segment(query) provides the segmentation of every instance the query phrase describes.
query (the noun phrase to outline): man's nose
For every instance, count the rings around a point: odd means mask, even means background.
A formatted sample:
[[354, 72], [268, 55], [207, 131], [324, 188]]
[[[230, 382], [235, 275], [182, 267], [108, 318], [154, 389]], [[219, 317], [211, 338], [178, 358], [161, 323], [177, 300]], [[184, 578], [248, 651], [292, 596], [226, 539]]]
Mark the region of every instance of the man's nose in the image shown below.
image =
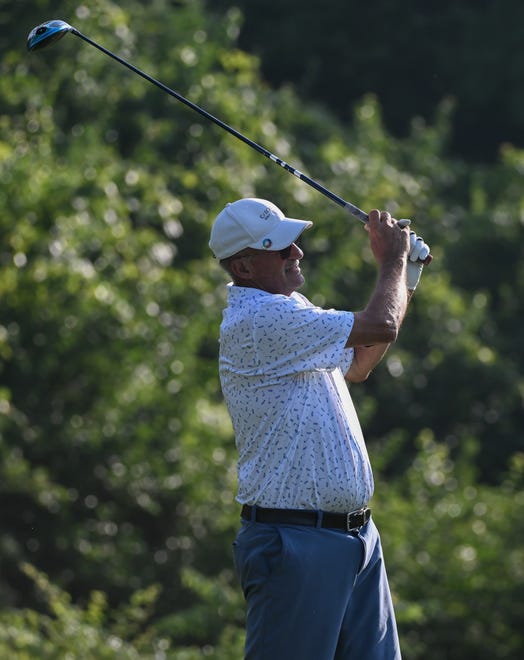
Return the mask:
[[303, 258], [304, 254], [300, 247], [295, 243], [293, 243], [291, 249], [289, 258], [299, 260]]

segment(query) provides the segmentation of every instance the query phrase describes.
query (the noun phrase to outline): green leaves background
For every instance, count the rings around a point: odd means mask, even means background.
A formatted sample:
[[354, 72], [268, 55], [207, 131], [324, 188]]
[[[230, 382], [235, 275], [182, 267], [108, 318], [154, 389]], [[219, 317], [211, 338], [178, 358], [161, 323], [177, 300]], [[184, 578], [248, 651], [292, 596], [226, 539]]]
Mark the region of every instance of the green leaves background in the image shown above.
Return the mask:
[[62, 18], [362, 208], [385, 207], [399, 217], [414, 217], [414, 227], [431, 245], [435, 260], [424, 274], [398, 342], [366, 384], [352, 388], [366, 434], [378, 484], [373, 509], [383, 536], [406, 658], [513, 658], [522, 646], [523, 586], [522, 336], [523, 152], [518, 146], [502, 145], [494, 162], [467, 162], [447, 150], [454, 123], [454, 107], [443, 97], [430, 121], [414, 115], [403, 138], [386, 130], [380, 98], [363, 93], [346, 120], [315, 100], [299, 97], [292, 85], [275, 88], [263, 77], [258, 57], [239, 48], [242, 12], [188, 2], [41, 2], [1, 4], [0, 226], [0, 652], [14, 658], [242, 658], [243, 605], [233, 571], [229, 548], [237, 526], [234, 438], [220, 392], [216, 365], [218, 328], [225, 299], [225, 276], [208, 252], [207, 241], [212, 219], [225, 203], [245, 195], [268, 196], [292, 216], [313, 218], [316, 227], [304, 237], [306, 294], [319, 304], [354, 310], [364, 305], [374, 280], [374, 264], [361, 225], [315, 191], [71, 35], [42, 53], [27, 54], [24, 41], [31, 28], [46, 19]]

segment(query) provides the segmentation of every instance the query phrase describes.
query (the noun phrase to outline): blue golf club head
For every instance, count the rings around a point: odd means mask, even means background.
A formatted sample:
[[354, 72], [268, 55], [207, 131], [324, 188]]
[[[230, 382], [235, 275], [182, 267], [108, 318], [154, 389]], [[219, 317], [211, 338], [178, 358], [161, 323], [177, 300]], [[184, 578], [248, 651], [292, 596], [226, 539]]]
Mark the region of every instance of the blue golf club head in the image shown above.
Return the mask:
[[62, 38], [66, 33], [74, 30], [74, 28], [67, 23], [61, 20], [52, 20], [41, 24], [33, 29], [29, 34], [27, 40], [27, 48], [29, 51], [33, 51], [41, 49]]

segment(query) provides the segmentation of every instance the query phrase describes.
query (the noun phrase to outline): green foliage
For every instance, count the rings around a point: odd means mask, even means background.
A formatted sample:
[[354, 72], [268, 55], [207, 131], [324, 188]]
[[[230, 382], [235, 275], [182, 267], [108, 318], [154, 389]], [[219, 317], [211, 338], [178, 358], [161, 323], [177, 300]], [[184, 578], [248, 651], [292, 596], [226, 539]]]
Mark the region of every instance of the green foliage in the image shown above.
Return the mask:
[[0, 616], [0, 652], [3, 657], [11, 657], [17, 660], [54, 660], [58, 658], [95, 658], [99, 660], [132, 660], [140, 658], [166, 657], [163, 651], [169, 647], [168, 641], [160, 639], [152, 641], [146, 628], [142, 633], [142, 626], [149, 616], [149, 609], [156, 596], [156, 588], [151, 588], [134, 594], [130, 603], [111, 613], [112, 621], [110, 621], [106, 596], [101, 592], [92, 592], [85, 609], [73, 605], [68, 594], [50, 583], [47, 577], [27, 563], [22, 568], [24, 573], [33, 580], [38, 589], [46, 610], [42, 613], [31, 610], [7, 611]]
[[520, 622], [524, 614], [524, 593], [523, 548], [519, 540], [524, 538], [524, 469], [524, 455], [516, 454], [508, 473], [499, 486], [492, 487], [476, 482], [469, 461], [453, 462], [445, 445], [436, 443], [431, 429], [423, 429], [417, 438], [418, 454], [403, 479], [379, 491], [374, 501], [377, 523], [381, 529], [403, 645], [403, 655], [407, 658], [491, 659], [517, 657], [523, 643]]
[[[414, 118], [408, 136], [396, 140], [385, 130], [380, 101], [372, 94], [360, 97], [349, 127], [318, 106], [301, 102], [291, 87], [272, 91], [262, 80], [257, 59], [236, 47], [241, 15], [234, 9], [218, 19], [205, 13], [199, 2], [54, 3], [43, 1], [12, 5], [9, 30], [2, 30], [0, 137], [0, 426], [0, 651], [14, 658], [163, 658], [178, 660], [206, 657], [228, 660], [242, 656], [243, 603], [232, 569], [230, 546], [238, 521], [234, 439], [217, 378], [217, 337], [227, 281], [206, 247], [212, 218], [225, 202], [250, 194], [270, 197], [292, 216], [313, 218], [316, 227], [304, 236], [306, 293], [318, 304], [356, 310], [365, 304], [376, 270], [361, 226], [316, 192], [72, 35], [42, 53], [26, 54], [23, 41], [35, 23], [59, 16], [363, 208], [385, 207], [399, 216], [413, 216], [415, 229], [429, 241], [436, 259], [424, 274], [398, 343], [365, 385], [352, 388], [377, 472], [376, 519], [382, 529], [407, 657], [509, 657], [521, 646], [522, 558], [518, 539], [522, 539], [522, 357], [518, 342], [524, 291], [522, 150], [507, 146], [494, 166], [473, 166], [445, 157], [453, 109], [443, 101], [430, 125]], [[472, 596], [483, 609], [472, 612], [467, 603]]]
[[[69, 594], [49, 582], [48, 577], [26, 563], [21, 569], [38, 589], [40, 610], [5, 610], [0, 613], [0, 655], [18, 660], [56, 660], [56, 658], [110, 660], [192, 660], [203, 656], [221, 660], [229, 660], [233, 657], [241, 657], [243, 646], [243, 633], [239, 625], [233, 625], [242, 610], [238, 590], [233, 591], [220, 577], [216, 584], [190, 570], [184, 571], [183, 580], [201, 598], [201, 604], [179, 615], [175, 615], [151, 627], [150, 619], [160, 589], [155, 586], [133, 593], [129, 601], [114, 609], [109, 608], [106, 595], [99, 591], [91, 592], [85, 608], [72, 603]], [[172, 646], [171, 639], [184, 637], [202, 638], [202, 646]], [[221, 624], [217, 633], [218, 643], [213, 646], [206, 643], [209, 638], [209, 624], [218, 620]], [[195, 635], [195, 630], [199, 630], [201, 635]]]

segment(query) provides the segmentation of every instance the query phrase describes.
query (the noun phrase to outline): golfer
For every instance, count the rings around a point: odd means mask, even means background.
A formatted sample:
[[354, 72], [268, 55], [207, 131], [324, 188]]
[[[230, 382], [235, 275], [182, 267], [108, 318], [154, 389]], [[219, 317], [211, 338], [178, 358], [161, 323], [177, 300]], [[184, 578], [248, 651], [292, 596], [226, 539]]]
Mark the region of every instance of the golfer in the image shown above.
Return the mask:
[[299, 291], [305, 280], [300, 267], [304, 254], [296, 241], [313, 222], [288, 218], [270, 201], [248, 197], [227, 205], [218, 215], [211, 230], [210, 247], [232, 280], [220, 330], [220, 380], [234, 429], [238, 454], [238, 501], [241, 505], [241, 526], [234, 543], [234, 559], [247, 605], [245, 658], [251, 660], [395, 660], [401, 657], [396, 625], [379, 536], [368, 506], [373, 493], [373, 477], [362, 432], [346, 383], [364, 381], [396, 339], [411, 295], [417, 284], [429, 249], [422, 239], [384, 212], [372, 210], [366, 228], [378, 271], [376, 283], [364, 311], [325, 310], [311, 304]]

